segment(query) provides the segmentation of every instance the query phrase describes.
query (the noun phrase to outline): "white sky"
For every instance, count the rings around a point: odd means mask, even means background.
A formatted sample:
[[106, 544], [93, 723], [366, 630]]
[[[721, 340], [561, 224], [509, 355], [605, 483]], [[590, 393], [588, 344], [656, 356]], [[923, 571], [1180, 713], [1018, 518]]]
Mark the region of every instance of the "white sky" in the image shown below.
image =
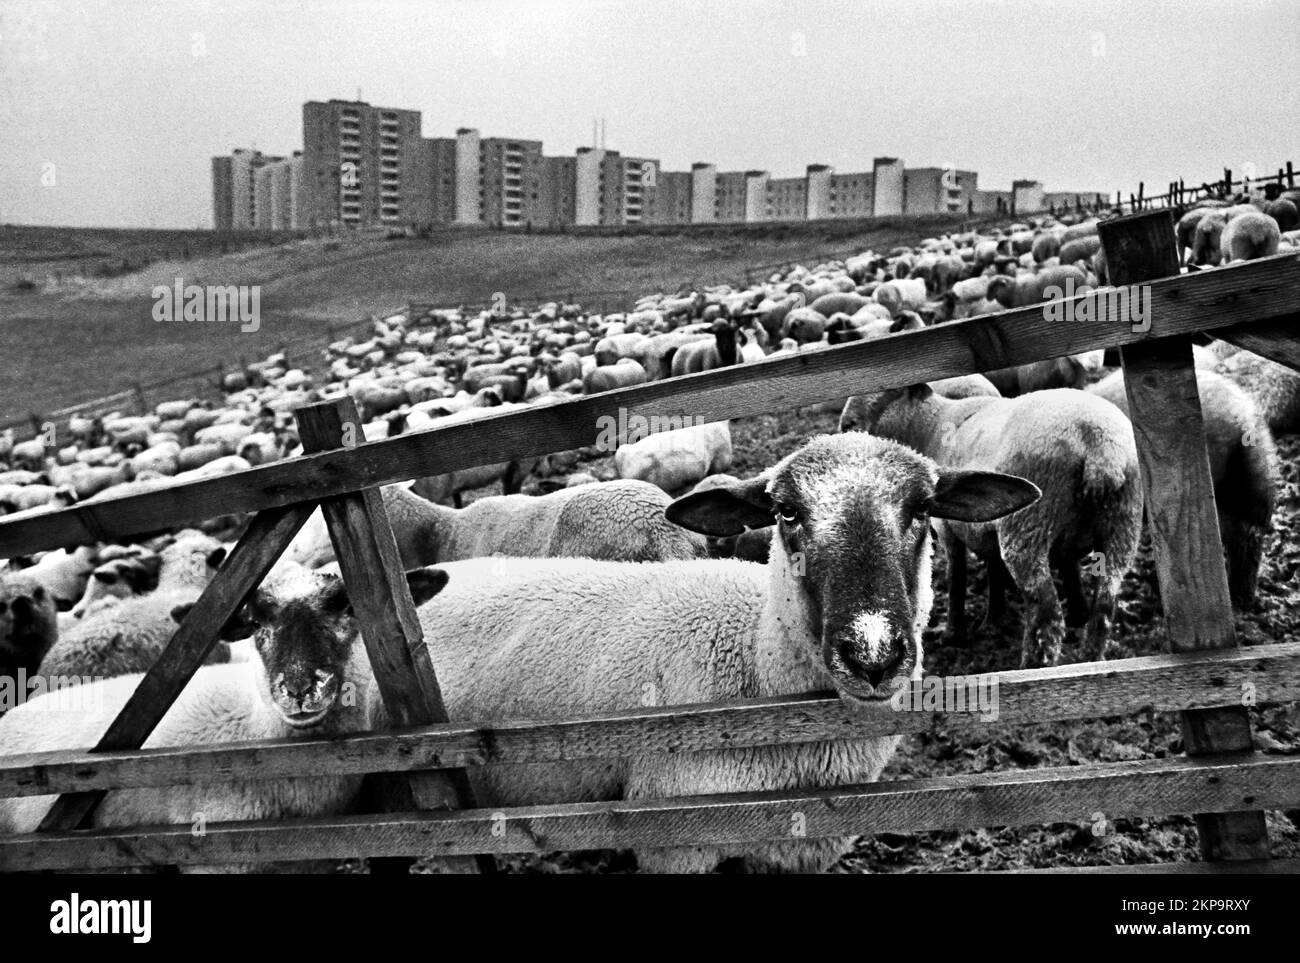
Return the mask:
[[1289, 159], [1300, 164], [1300, 89], [1294, 70], [1300, 43], [1300, 0], [1080, 0], [1030, 3], [1007, 0], [531, 0], [345, 0], [211, 0], [44, 2], [0, 0], [0, 221], [9, 223], [178, 227], [211, 226], [210, 157], [242, 145], [282, 154], [301, 146], [301, 104], [308, 99], [350, 98], [423, 111], [424, 136], [450, 136], [458, 126], [476, 126], [486, 135], [541, 139], [548, 154], [566, 154], [591, 141], [592, 117], [606, 117], [609, 148], [661, 159], [670, 171], [708, 160], [725, 170], [765, 168], [775, 176], [797, 176], [807, 163], [828, 162], [842, 172], [869, 170], [873, 155], [899, 155], [908, 166], [956, 165], [978, 171], [980, 187], [1009, 187], [1013, 177], [1036, 177], [1050, 190], [1131, 190], [1143, 179], [1154, 194], [1179, 175], [1198, 182], [1253, 163], [1264, 174]]

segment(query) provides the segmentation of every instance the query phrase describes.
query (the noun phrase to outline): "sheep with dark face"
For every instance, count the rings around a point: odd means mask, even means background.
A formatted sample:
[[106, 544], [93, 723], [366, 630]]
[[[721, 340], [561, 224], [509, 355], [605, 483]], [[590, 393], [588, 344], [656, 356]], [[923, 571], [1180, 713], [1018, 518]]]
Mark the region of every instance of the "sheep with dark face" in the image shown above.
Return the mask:
[[0, 575], [0, 679], [15, 679], [20, 669], [30, 675], [35, 674], [43, 658], [57, 638], [57, 612], [54, 599], [43, 585], [19, 572]]
[[[254, 634], [251, 661], [201, 667], [146, 741], [145, 748], [202, 745], [303, 736], [322, 737], [367, 730], [378, 716], [378, 691], [343, 584], [337, 575], [294, 567], [269, 580], [224, 630], [229, 639]], [[192, 823], [198, 814], [211, 821], [235, 821], [331, 815], [355, 810], [363, 777], [350, 775], [225, 781], [109, 792], [92, 817], [95, 828]], [[97, 742], [142, 680], [142, 675], [129, 675], [87, 684], [82, 694], [83, 711], [69, 712], [56, 693], [27, 701], [0, 719], [0, 752], [4, 755], [86, 748]], [[0, 799], [0, 834], [33, 832], [55, 799], [52, 795]], [[445, 575], [419, 570], [411, 585], [416, 604], [427, 600], [445, 584]], [[222, 870], [267, 869], [263, 866], [226, 866]], [[172, 615], [182, 619], [190, 607], [183, 604]]]

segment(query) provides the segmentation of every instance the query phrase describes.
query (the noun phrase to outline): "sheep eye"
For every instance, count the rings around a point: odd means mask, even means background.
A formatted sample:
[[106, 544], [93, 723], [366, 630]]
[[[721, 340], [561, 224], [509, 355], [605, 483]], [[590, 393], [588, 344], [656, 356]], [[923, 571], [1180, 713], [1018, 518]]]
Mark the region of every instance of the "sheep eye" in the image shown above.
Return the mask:
[[775, 507], [780, 520], [791, 525], [798, 523], [798, 510], [784, 503], [778, 503]]

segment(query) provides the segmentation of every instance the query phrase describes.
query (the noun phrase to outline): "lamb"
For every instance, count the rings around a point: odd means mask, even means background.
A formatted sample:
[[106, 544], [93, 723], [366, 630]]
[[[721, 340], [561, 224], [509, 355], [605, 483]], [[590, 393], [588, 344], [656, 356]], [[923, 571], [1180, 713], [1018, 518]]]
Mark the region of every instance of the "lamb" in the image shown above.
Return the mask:
[[[705, 540], [668, 522], [662, 515], [670, 500], [660, 488], [642, 481], [628, 480], [566, 487], [542, 496], [510, 495], [485, 497], [460, 510], [431, 503], [399, 485], [384, 487], [383, 497], [405, 569], [450, 561], [497, 555], [524, 557], [577, 557], [629, 561], [655, 561], [704, 557]], [[284, 553], [283, 560], [315, 569], [336, 560], [322, 514], [317, 510]]]
[[[1081, 391], [1054, 389], [1012, 399], [978, 397], [955, 401], [943, 399], [924, 384], [850, 399], [841, 418], [841, 430], [862, 430], [907, 444], [948, 468], [986, 467], [1027, 478], [1041, 489], [1044, 496], [1031, 508], [991, 525], [944, 524], [942, 528], [950, 566], [949, 625], [954, 640], [964, 639], [965, 547], [969, 547], [990, 564], [990, 620], [1000, 617], [1001, 602], [995, 576], [1003, 563], [1027, 601], [1021, 656], [1022, 668], [1040, 660], [1057, 663], [1064, 638], [1064, 621], [1048, 560], [1058, 560], [1074, 625], [1086, 620], [1085, 651], [1101, 659], [1121, 580], [1136, 554], [1142, 519], [1142, 498], [1136, 449], [1129, 421], [1112, 405]], [[1086, 611], [1079, 583], [1078, 561], [1095, 551], [1103, 561], [1090, 613]]]
[[[1255, 597], [1265, 538], [1271, 531], [1280, 469], [1271, 433], [1252, 400], [1237, 386], [1224, 376], [1200, 369], [1196, 373], [1220, 530], [1227, 557], [1228, 578], [1231, 600], [1239, 608], [1247, 608]], [[1122, 371], [1117, 371], [1086, 389], [1130, 414]]]
[[1273, 433], [1290, 433], [1300, 431], [1300, 372], [1243, 349], [1223, 359], [1215, 370], [1236, 382], [1253, 400]]
[[708, 475], [726, 471], [732, 463], [732, 447], [729, 423], [724, 421], [698, 425], [656, 433], [633, 443], [620, 446], [615, 454], [615, 465], [620, 478], [647, 481], [671, 493], [696, 483]]
[[[327, 737], [367, 730], [379, 716], [377, 687], [338, 577], [295, 568], [268, 579], [247, 608], [260, 620], [248, 661], [201, 667], [143, 745], [147, 747], [200, 745], [296, 737]], [[358, 807], [362, 776], [325, 776], [218, 782], [109, 792], [91, 817], [95, 828], [192, 823], [196, 813], [217, 822], [291, 818], [349, 813]], [[0, 719], [0, 746], [6, 755], [90, 747], [97, 742], [139, 684], [141, 675], [129, 675], [92, 683], [84, 694], [85, 711], [70, 712], [61, 704], [62, 692], [30, 700]], [[49, 795], [0, 799], [0, 833], [33, 833], [56, 797]], [[445, 576], [421, 572], [411, 583], [416, 603], [427, 601], [445, 582]], [[265, 870], [268, 866], [225, 865], [222, 871]], [[188, 872], [217, 868], [190, 865]]]
[[[211, 580], [225, 555], [225, 549], [214, 539], [192, 530], [179, 533], [174, 542], [163, 550], [157, 589], [146, 595], [125, 599], [113, 606], [91, 612], [53, 645], [40, 666], [45, 675], [112, 676], [144, 671], [153, 664], [175, 632], [170, 613], [175, 606], [193, 602]], [[219, 649], [213, 653], [220, 659], [226, 653]]]
[[874, 300], [889, 309], [891, 316], [896, 317], [904, 309], [918, 311], [925, 305], [927, 292], [924, 280], [911, 278], [888, 281], [878, 286], [873, 293]]

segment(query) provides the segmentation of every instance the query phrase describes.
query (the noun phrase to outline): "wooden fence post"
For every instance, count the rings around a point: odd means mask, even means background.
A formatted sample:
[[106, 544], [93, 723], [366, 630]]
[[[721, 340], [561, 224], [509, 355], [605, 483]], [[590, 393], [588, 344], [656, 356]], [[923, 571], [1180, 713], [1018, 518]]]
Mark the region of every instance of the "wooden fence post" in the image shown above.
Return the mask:
[[[430, 658], [380, 490], [372, 488], [323, 500], [320, 505], [390, 722], [398, 728], [446, 723], [448, 719], [436, 674]], [[419, 771], [385, 780], [388, 807], [439, 810], [475, 808], [475, 801], [465, 770]], [[363, 442], [363, 424], [353, 399], [346, 397], [297, 409], [295, 415], [305, 454]], [[490, 855], [471, 860], [459, 860], [463, 869], [493, 872], [496, 864]], [[365, 458], [364, 450], [355, 451], [356, 458]]]
[[[1119, 349], [1140, 462], [1146, 512], [1170, 642], [1175, 652], [1232, 647], [1236, 642], [1190, 337], [1156, 338]], [[1172, 213], [1168, 209], [1114, 218], [1098, 225], [1110, 282], [1120, 289], [1180, 273]], [[1268, 858], [1268, 840], [1263, 811], [1197, 814], [1201, 852], [1206, 860]], [[1182, 712], [1184, 742], [1188, 756], [1253, 752], [1249, 715], [1245, 706]]]

